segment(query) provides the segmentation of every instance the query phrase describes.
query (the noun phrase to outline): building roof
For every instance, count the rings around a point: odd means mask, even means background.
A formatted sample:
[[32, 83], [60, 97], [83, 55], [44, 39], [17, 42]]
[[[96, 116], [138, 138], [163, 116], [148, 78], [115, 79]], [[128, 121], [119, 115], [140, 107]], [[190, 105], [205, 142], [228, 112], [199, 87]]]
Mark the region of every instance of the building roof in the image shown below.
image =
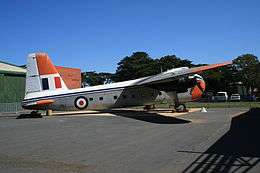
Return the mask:
[[26, 74], [26, 69], [13, 64], [8, 63], [6, 62], [0, 61], [0, 73], [5, 73], [9, 74], [7, 73], [18, 74]]

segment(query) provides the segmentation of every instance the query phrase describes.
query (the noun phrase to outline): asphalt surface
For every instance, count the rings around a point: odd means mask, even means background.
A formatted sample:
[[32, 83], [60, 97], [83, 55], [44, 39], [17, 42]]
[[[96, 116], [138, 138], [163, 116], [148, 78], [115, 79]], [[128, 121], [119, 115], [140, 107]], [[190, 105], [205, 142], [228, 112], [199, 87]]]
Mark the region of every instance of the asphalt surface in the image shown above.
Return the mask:
[[96, 114], [82, 114], [74, 116], [59, 116], [36, 118], [15, 119], [15, 116], [8, 114], [1, 114], [0, 119], [0, 172], [10, 173], [13, 172], [25, 173], [38, 172], [42, 173], [57, 172], [89, 172], [93, 173], [98, 172], [104, 172], [113, 173], [118, 172], [141, 173], [168, 173], [181, 172], [185, 173], [192, 172], [260, 172], [260, 144], [259, 140], [260, 124], [260, 116], [259, 111], [257, 112], [242, 114], [248, 110], [242, 109], [211, 109], [206, 113], [197, 112], [171, 117], [162, 116], [157, 113], [146, 113], [127, 110]]

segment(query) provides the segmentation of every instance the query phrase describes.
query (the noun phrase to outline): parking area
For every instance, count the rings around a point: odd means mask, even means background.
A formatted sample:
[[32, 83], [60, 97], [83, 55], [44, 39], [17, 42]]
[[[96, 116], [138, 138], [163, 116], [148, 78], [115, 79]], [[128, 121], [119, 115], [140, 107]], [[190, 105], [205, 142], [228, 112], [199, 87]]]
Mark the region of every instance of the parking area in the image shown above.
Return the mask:
[[260, 143], [259, 137], [260, 125], [259, 108], [247, 113], [248, 109], [240, 108], [212, 108], [206, 113], [202, 113], [198, 110], [185, 114], [173, 114], [169, 112], [161, 110], [158, 112], [147, 112], [132, 110], [116, 110], [105, 112], [95, 112], [83, 113], [76, 115], [63, 115], [39, 118], [34, 118], [16, 119], [16, 115], [12, 114], [1, 114], [0, 119], [0, 172], [105, 172], [145, 172], [149, 173], [154, 172], [163, 172], [167, 173], [178, 172], [260, 172]]

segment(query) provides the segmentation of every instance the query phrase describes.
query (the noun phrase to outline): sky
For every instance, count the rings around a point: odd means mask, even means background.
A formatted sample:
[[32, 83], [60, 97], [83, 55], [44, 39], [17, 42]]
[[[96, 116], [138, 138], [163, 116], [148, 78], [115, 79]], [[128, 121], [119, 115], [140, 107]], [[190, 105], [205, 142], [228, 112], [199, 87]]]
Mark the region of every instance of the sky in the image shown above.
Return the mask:
[[83, 71], [115, 72], [118, 63], [123, 57], [128, 56], [137, 51], [145, 51], [153, 58], [159, 58], [166, 55], [174, 55], [191, 60], [196, 64], [201, 63], [216, 63], [231, 60], [242, 54], [250, 53], [260, 57], [260, 1], [258, 0], [181, 0], [102, 0], [55, 0], [0, 0], [0, 60], [19, 65], [25, 64], [27, 55], [33, 52], [47, 52], [52, 59], [55, 65], [79, 68]]

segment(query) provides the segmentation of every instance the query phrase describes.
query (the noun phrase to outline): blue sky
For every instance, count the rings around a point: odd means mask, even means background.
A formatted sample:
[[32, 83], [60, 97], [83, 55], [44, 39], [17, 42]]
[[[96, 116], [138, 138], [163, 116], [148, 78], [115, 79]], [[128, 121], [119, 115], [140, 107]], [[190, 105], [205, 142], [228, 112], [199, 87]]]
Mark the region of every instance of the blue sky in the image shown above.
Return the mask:
[[192, 60], [195, 63], [215, 63], [233, 59], [239, 55], [247, 53], [251, 53], [260, 56], [260, 1], [256, 0], [208, 0], [202, 1], [198, 0], [194, 1], [180, 0], [142, 0], [108, 0], [104, 1], [98, 0], [93, 1], [83, 0], [72, 1], [74, 0], [55, 1], [51, 0], [2, 0], [0, 3], [0, 60], [20, 65], [26, 63], [27, 54], [32, 52], [39, 51], [47, 52], [57, 66], [58, 65], [81, 68], [82, 71], [89, 71], [94, 70], [100, 72], [114, 72], [120, 59], [131, 54], [136, 51], [144, 51], [154, 58], [158, 58], [162, 56], [172, 54]]

